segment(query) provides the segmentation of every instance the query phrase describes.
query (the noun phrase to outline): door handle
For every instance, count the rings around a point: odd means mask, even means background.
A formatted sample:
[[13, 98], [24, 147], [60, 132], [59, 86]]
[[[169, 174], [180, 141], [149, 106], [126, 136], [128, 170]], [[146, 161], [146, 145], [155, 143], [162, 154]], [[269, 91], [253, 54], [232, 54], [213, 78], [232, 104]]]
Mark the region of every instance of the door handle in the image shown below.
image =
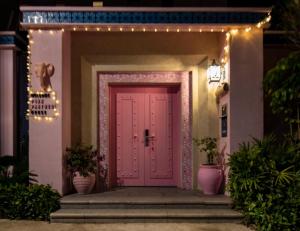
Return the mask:
[[150, 139], [149, 134], [149, 129], [145, 129], [144, 132], [144, 141], [145, 147], [148, 147], [149, 145], [149, 137]]
[[150, 146], [149, 145], [150, 139], [153, 141], [155, 137], [155, 134], [149, 135], [149, 129], [145, 129], [144, 134], [144, 142], [146, 147]]

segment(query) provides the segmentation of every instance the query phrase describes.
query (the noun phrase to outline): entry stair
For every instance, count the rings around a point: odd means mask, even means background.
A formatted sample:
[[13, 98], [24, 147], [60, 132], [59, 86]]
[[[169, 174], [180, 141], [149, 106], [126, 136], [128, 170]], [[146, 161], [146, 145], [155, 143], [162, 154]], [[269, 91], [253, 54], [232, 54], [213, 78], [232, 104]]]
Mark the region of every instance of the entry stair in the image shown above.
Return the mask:
[[231, 209], [232, 203], [229, 197], [222, 195], [208, 196], [202, 195], [196, 192], [185, 191], [174, 188], [141, 188], [135, 187], [133, 188], [121, 188], [114, 191], [85, 195], [74, 194], [66, 196], [61, 199], [61, 209], [51, 214], [50, 218], [52, 223], [128, 223], [133, 222], [138, 223], [151, 222], [155, 223], [180, 222], [215, 223], [241, 223], [243, 217], [242, 214]]

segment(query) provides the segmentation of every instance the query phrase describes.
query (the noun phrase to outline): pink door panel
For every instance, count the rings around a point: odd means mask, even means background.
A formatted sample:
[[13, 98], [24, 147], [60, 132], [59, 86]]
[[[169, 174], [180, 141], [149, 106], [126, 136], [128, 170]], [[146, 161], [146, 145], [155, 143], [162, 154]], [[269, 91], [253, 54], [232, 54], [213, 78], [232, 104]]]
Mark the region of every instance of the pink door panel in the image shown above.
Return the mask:
[[[133, 88], [128, 87], [128, 91], [122, 87], [122, 93], [116, 93], [116, 160], [117, 180], [120, 186], [176, 186], [177, 182], [177, 157], [175, 149], [176, 145], [173, 141], [178, 135], [173, 128], [175, 125], [177, 108], [178, 104], [176, 94], [167, 87], [145, 87]], [[149, 130], [149, 144], [146, 146], [145, 137], [145, 129]]]
[[173, 120], [173, 115], [172, 111], [173, 102], [171, 93], [163, 93], [159, 94], [150, 94], [146, 96], [146, 100], [149, 99], [149, 112], [145, 111], [149, 114], [149, 119], [146, 123], [150, 129], [150, 145], [146, 150], [145, 165], [146, 169], [145, 184], [154, 186], [158, 185], [165, 186], [171, 186], [176, 185], [176, 177], [174, 173], [175, 165], [175, 159], [173, 155], [173, 142], [172, 144], [173, 136], [172, 130]]
[[144, 112], [139, 108], [143, 105], [141, 103], [143, 96], [142, 94], [134, 94], [121, 93], [117, 94], [116, 113], [116, 119], [117, 127], [116, 125], [117, 142], [116, 146], [117, 166], [117, 178], [121, 180], [122, 185], [144, 185], [144, 171], [143, 167], [144, 159], [144, 150], [143, 146], [140, 141], [141, 137], [141, 125], [143, 125], [143, 118]]

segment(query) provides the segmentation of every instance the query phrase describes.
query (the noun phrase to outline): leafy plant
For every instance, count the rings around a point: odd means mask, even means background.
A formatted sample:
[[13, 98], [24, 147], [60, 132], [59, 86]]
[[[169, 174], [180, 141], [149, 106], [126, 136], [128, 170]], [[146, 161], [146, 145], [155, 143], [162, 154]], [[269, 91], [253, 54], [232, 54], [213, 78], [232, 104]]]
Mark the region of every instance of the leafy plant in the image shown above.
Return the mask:
[[242, 209], [245, 215], [247, 222], [256, 224], [258, 230], [270, 230], [274, 231], [285, 230], [297, 230], [297, 227], [300, 227], [300, 168], [300, 143], [288, 140], [279, 142], [273, 135], [260, 140], [254, 139], [251, 144], [247, 143], [241, 144], [239, 150], [231, 155], [229, 161], [230, 170], [229, 173], [229, 181], [227, 186], [236, 208]]
[[69, 148], [66, 149], [66, 160], [67, 168], [73, 173], [77, 171], [83, 176], [87, 176], [91, 173], [95, 173], [96, 171], [96, 160], [97, 152], [93, 150], [93, 146], [91, 145], [78, 144], [73, 147]]
[[212, 165], [214, 164], [214, 160], [217, 155], [218, 155], [217, 146], [217, 140], [218, 139], [209, 137], [205, 137], [201, 139], [195, 138], [193, 138], [193, 141], [194, 143], [197, 147], [200, 152], [202, 151], [206, 153], [207, 157], [207, 164]]
[[[291, 135], [299, 139], [300, 139], [300, 52], [294, 52], [287, 57], [280, 60], [274, 68], [268, 71], [267, 75], [265, 76], [263, 84], [266, 95], [270, 98], [270, 105], [274, 114], [280, 114], [284, 116], [284, 121], [288, 123], [290, 127]], [[296, 130], [297, 135], [295, 136], [294, 131]]]
[[32, 172], [31, 173], [28, 169], [27, 160], [26, 158], [22, 159], [19, 158], [14, 156], [1, 156], [0, 159], [0, 184], [3, 185], [15, 184], [16, 183], [28, 185], [28, 184], [37, 182], [36, 177], [37, 175]]
[[41, 185], [35, 184], [27, 186], [23, 184], [12, 184], [10, 185], [0, 185], [0, 217], [15, 219], [26, 219], [45, 220], [49, 220], [50, 214], [60, 208], [60, 204], [59, 202], [60, 196], [58, 192], [54, 190], [48, 185]]

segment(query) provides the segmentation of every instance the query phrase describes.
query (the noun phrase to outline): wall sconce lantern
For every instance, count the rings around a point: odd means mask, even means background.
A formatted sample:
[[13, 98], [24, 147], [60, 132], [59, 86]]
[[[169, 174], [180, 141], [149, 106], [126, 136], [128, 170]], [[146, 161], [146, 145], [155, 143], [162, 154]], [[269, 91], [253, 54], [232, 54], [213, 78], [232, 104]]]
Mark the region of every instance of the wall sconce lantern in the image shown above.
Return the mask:
[[209, 83], [214, 82], [220, 82], [223, 72], [222, 69], [223, 69], [220, 65], [216, 63], [215, 59], [213, 59], [212, 64], [208, 67], [207, 72], [208, 79]]

